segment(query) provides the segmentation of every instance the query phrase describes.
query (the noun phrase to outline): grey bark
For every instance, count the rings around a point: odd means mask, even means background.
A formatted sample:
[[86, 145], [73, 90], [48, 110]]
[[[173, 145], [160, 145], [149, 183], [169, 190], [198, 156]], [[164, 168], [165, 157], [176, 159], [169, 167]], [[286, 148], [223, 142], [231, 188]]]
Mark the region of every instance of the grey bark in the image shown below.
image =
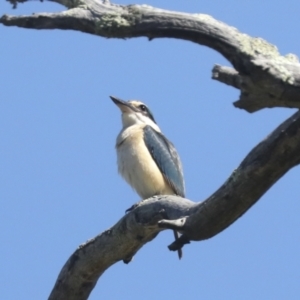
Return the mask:
[[[253, 38], [207, 15], [181, 13], [159, 9], [146, 5], [129, 5], [125, 6], [113, 4], [108, 1], [86, 0], [53, 0], [69, 9], [58, 13], [40, 13], [29, 16], [11, 16], [5, 15], [1, 17], [0, 22], [7, 26], [16, 26], [37, 29], [62, 29], [76, 30], [109, 38], [130, 38], [143, 36], [150, 39], [159, 38], [176, 38], [191, 41], [198, 44], [207, 46], [217, 51], [227, 59], [238, 73], [240, 84], [239, 88], [241, 92], [239, 100], [234, 103], [235, 106], [252, 112], [268, 107], [300, 107], [299, 93], [300, 83], [300, 65], [296, 56], [291, 54], [282, 57], [276, 47], [260, 38]], [[214, 79], [220, 80], [226, 74], [221, 74], [225, 70], [221, 69], [214, 73]], [[26, 2], [26, 0], [10, 0], [14, 5], [19, 2]], [[232, 76], [227, 72], [226, 77]]]
[[[169, 249], [175, 251], [191, 241], [198, 241], [210, 238], [224, 230], [245, 213], [279, 179], [292, 168], [300, 163], [300, 112], [297, 112], [276, 129], [250, 152], [228, 179], [214, 194], [200, 204], [176, 196], [162, 196], [149, 199], [138, 204], [115, 225], [98, 236], [82, 245], [73, 253], [60, 272], [49, 299], [87, 299], [102, 273], [113, 264], [121, 260], [128, 263], [137, 251], [164, 229], [173, 229], [182, 233], [180, 239], [169, 245]], [[207, 15], [181, 13], [158, 9], [145, 5], [132, 5], [124, 6], [112, 4], [108, 1], [84, 0], [53, 0], [69, 9], [58, 13], [40, 13], [29, 16], [2, 16], [0, 21], [3, 25], [37, 29], [63, 29], [76, 30], [108, 38], [131, 38], [144, 36], [151, 40], [155, 38], [174, 38], [186, 40], [209, 47], [219, 52], [231, 63], [233, 67], [215, 66], [213, 70], [213, 79], [223, 82], [240, 90], [240, 99], [233, 104], [237, 107], [252, 112], [269, 107], [300, 107], [300, 65], [296, 56], [291, 54], [282, 57], [275, 46], [260, 38], [253, 38]], [[9, 0], [14, 5], [27, 0]]]

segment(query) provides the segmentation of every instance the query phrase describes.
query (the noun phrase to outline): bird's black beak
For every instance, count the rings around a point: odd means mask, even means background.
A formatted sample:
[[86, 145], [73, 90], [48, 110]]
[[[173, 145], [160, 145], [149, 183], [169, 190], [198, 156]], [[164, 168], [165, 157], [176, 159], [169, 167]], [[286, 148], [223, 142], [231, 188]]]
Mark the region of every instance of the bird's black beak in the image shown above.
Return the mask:
[[135, 107], [130, 104], [129, 102], [125, 101], [113, 96], [110, 96], [111, 100], [116, 104], [123, 113], [130, 113], [128, 112], [136, 111]]

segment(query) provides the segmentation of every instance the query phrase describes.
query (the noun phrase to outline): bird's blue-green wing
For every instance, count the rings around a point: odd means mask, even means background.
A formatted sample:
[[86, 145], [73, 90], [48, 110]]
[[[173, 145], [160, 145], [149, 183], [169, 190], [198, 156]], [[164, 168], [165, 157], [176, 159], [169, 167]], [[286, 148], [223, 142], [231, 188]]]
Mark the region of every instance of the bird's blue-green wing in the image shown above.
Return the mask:
[[185, 198], [185, 190], [183, 174], [182, 165], [178, 154], [174, 146], [164, 135], [159, 132], [155, 131], [151, 126], [147, 125], [144, 128], [144, 141], [151, 155], [164, 177], [173, 189], [175, 194]]

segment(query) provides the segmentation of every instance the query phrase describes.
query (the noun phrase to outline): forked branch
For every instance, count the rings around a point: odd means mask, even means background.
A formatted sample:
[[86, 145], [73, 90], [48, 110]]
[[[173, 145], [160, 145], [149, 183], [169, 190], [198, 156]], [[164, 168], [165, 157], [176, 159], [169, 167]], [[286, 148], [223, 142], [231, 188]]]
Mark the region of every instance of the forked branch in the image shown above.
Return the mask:
[[[263, 141], [254, 148], [227, 180], [213, 195], [203, 202], [196, 204], [188, 200], [173, 196], [154, 197], [140, 203], [113, 227], [78, 248], [66, 263], [59, 276], [49, 299], [86, 299], [92, 290], [102, 273], [114, 263], [121, 260], [128, 263], [136, 252], [146, 243], [151, 240], [163, 229], [176, 229], [182, 233], [181, 238], [169, 246], [170, 250], [176, 250], [189, 242], [207, 239], [221, 232], [246, 212], [279, 179], [292, 168], [300, 163], [300, 113], [297, 112], [277, 128]], [[59, 13], [41, 13], [28, 16], [1, 16], [0, 23], [5, 25], [36, 29], [55, 29], [74, 30], [109, 38], [123, 38], [146, 37], [150, 40], [157, 38], [177, 38], [207, 46], [219, 52], [230, 62], [233, 67], [214, 66], [212, 78], [241, 90], [240, 99], [234, 103], [235, 106], [253, 112], [266, 107], [289, 107], [300, 108], [300, 64], [294, 55], [281, 56], [276, 47], [259, 38], [253, 38], [207, 15], [199, 14], [190, 14], [168, 11], [144, 5], [129, 5], [125, 6], [113, 4], [108, 1], [90, 0], [53, 0], [68, 9]], [[9, 0], [15, 5], [26, 0]]]
[[[207, 46], [219, 52], [230, 62], [239, 76], [240, 99], [234, 105], [251, 112], [268, 107], [289, 107], [300, 108], [299, 90], [300, 86], [300, 65], [296, 56], [291, 54], [282, 57], [276, 47], [260, 38], [253, 38], [239, 31], [235, 28], [216, 20], [210, 16], [203, 14], [189, 14], [164, 10], [145, 5], [119, 5], [113, 4], [108, 1], [90, 0], [51, 0], [65, 6], [68, 10], [57, 13], [40, 13], [27, 16], [13, 16], [3, 15], [0, 20], [1, 23], [7, 26], [16, 26], [37, 29], [54, 29], [75, 30], [108, 38], [123, 38], [146, 37], [150, 40], [157, 38], [173, 38], [191, 41], [198, 44]], [[220, 74], [225, 70], [220, 69], [218, 77], [214, 69], [214, 79], [221, 80], [225, 77]], [[26, 0], [10, 0], [14, 5], [19, 2], [26, 2]]]

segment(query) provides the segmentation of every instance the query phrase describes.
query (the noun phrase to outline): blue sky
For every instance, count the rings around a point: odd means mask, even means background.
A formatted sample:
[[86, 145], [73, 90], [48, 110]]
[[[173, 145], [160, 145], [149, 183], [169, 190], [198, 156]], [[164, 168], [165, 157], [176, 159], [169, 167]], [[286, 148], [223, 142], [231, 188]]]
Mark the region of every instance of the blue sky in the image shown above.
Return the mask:
[[[0, 253], [0, 287], [2, 299], [47, 299], [62, 266], [77, 246], [115, 224], [138, 197], [117, 173], [114, 145], [116, 136], [121, 127], [120, 113], [108, 96], [114, 95], [124, 99], [140, 99], [147, 103], [164, 133], [176, 145], [184, 166], [187, 194], [187, 198], [196, 201], [204, 200], [222, 184], [250, 150], [295, 111], [290, 109], [267, 109], [251, 114], [233, 107], [232, 102], [238, 99], [238, 91], [211, 79], [211, 70], [214, 64], [230, 65], [225, 59], [211, 49], [180, 40], [157, 39], [150, 42], [145, 38], [125, 40], [106, 39], [73, 31], [40, 31], [0, 26], [1, 45], [0, 134], [0, 227], [1, 248]], [[267, 192], [244, 216], [223, 232], [210, 240], [192, 243], [184, 248], [184, 258], [179, 262], [176, 254], [168, 251], [167, 246], [174, 240], [171, 231], [163, 232], [152, 242], [141, 249], [129, 265], [120, 262], [111, 267], [100, 279], [90, 299], [241, 299], [300, 299], [300, 253], [299, 183], [300, 167], [295, 167]], [[300, 41], [298, 33], [300, 2], [295, 0], [279, 1], [171, 1], [147, 1], [152, 6], [186, 12], [208, 14], [250, 35], [263, 38], [277, 46], [282, 54], [300, 53]], [[63, 7], [53, 3], [33, 2], [21, 5], [14, 11], [6, 1], [0, 1], [0, 14], [27, 14], [44, 11], [61, 11]]]

